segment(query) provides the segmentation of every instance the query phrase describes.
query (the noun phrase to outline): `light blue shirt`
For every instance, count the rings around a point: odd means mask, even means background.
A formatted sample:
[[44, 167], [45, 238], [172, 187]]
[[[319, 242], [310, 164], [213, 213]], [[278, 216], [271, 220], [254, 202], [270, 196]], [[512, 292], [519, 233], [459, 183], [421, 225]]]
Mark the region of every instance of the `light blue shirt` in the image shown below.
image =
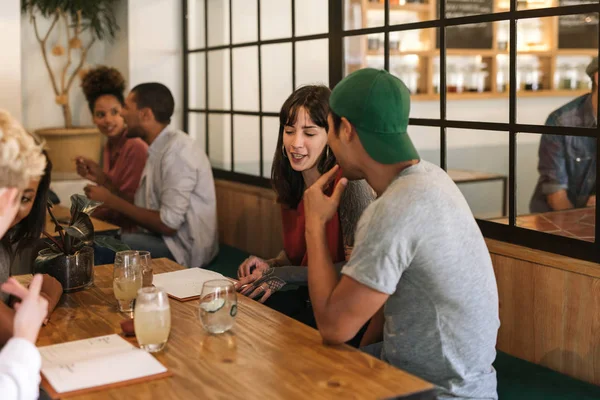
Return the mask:
[[135, 198], [135, 206], [159, 211], [161, 220], [166, 226], [178, 232], [172, 236], [163, 235], [163, 239], [174, 257], [179, 264], [189, 267], [202, 267], [208, 264], [218, 253], [218, 239], [215, 189], [211, 166], [207, 156], [195, 141], [183, 132], [167, 126], [157, 137], [148, 149], [148, 157]]

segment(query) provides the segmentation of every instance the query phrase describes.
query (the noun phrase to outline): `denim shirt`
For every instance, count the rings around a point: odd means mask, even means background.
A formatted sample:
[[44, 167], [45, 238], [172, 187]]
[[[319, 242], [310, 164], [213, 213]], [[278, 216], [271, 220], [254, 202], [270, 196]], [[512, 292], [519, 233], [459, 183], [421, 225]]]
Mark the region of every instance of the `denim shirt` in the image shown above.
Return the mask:
[[[552, 211], [546, 200], [546, 196], [563, 189], [567, 191], [568, 198], [575, 208], [585, 207], [590, 196], [595, 194], [596, 176], [596, 138], [588, 137], [551, 135], [543, 134], [540, 143], [538, 169], [540, 176], [530, 203], [530, 209], [533, 213]], [[565, 127], [568, 133], [568, 127], [585, 127], [592, 128], [596, 127], [596, 120], [593, 110], [591, 94], [586, 94], [575, 99], [551, 113], [546, 121], [546, 125]]]
[[189, 267], [203, 267], [215, 257], [218, 251], [218, 241], [215, 188], [210, 163], [204, 151], [187, 134], [167, 126], [157, 137], [148, 149], [148, 158], [135, 197], [135, 206], [160, 211], [161, 222], [178, 232], [172, 236], [162, 236], [167, 246], [179, 264]]

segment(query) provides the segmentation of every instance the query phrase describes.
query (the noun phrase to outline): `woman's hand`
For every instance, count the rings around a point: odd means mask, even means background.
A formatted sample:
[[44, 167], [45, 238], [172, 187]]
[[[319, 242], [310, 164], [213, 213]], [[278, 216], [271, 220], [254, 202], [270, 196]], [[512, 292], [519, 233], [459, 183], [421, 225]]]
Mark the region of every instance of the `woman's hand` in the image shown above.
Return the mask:
[[[236, 288], [241, 294], [257, 300], [263, 304], [271, 295], [285, 286], [286, 282], [280, 278], [274, 275], [274, 268], [269, 268], [263, 271], [254, 270], [250, 275], [241, 278], [235, 286]], [[257, 298], [261, 295], [263, 296], [258, 299]]]
[[48, 311], [48, 301], [40, 295], [43, 279], [41, 275], [35, 275], [28, 289], [24, 287], [14, 278], [9, 278], [1, 287], [2, 291], [20, 298], [21, 302], [15, 304], [16, 313], [14, 319], [13, 326], [14, 324], [13, 336], [17, 338], [23, 338], [35, 344], [42, 323], [46, 318]]
[[77, 173], [83, 178], [91, 181], [100, 185], [104, 185], [106, 181], [106, 176], [103, 172], [101, 167], [97, 163], [92, 160], [88, 159], [84, 157], [79, 157], [74, 161], [76, 161]]
[[237, 274], [239, 278], [247, 277], [257, 271], [264, 272], [271, 266], [264, 260], [255, 256], [252, 256], [248, 258], [239, 266]]

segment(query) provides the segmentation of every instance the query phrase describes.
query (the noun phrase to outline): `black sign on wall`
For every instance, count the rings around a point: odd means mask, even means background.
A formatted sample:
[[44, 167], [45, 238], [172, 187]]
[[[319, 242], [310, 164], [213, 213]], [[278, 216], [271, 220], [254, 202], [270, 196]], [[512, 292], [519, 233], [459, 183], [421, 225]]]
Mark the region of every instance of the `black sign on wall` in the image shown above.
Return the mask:
[[[558, 49], [598, 49], [598, 14], [593, 13], [591, 14], [580, 14], [561, 16], [559, 17], [558, 40]], [[562, 6], [576, 5], [590, 3], [590, 1], [582, 0], [559, 0], [559, 5]]]
[[[446, 47], [450, 49], [491, 49], [493, 44], [493, 27], [491, 23], [477, 23], [465, 25], [448, 27], [446, 29]], [[446, 0], [446, 18], [451, 18], [476, 15], [485, 14], [489, 14], [493, 12], [493, 0]], [[439, 37], [436, 40], [436, 47], [439, 48]], [[438, 19], [439, 17], [439, 8], [438, 10]]]

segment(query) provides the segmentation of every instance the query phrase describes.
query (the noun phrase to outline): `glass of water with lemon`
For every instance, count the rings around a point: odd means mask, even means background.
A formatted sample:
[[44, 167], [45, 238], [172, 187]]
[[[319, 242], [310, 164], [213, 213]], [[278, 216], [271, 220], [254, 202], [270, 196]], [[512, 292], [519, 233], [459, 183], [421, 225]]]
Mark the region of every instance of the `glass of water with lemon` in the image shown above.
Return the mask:
[[234, 324], [234, 319], [237, 313], [237, 298], [236, 291], [232, 282], [224, 279], [206, 281], [203, 285], [200, 298], [199, 311], [199, 318], [205, 330], [212, 334], [218, 334], [223, 333], [231, 329]]
[[162, 350], [166, 345], [171, 329], [171, 317], [169, 301], [167, 294], [163, 289], [155, 287], [146, 287], [139, 289], [135, 304], [134, 319], [134, 327], [137, 340], [141, 348], [149, 352], [157, 352]]
[[115, 258], [113, 274], [113, 291], [118, 303], [118, 308], [120, 312], [129, 313], [133, 312], [133, 305], [137, 295], [137, 291], [142, 287], [142, 272], [139, 260], [139, 256], [137, 251], [122, 251], [116, 253]]

